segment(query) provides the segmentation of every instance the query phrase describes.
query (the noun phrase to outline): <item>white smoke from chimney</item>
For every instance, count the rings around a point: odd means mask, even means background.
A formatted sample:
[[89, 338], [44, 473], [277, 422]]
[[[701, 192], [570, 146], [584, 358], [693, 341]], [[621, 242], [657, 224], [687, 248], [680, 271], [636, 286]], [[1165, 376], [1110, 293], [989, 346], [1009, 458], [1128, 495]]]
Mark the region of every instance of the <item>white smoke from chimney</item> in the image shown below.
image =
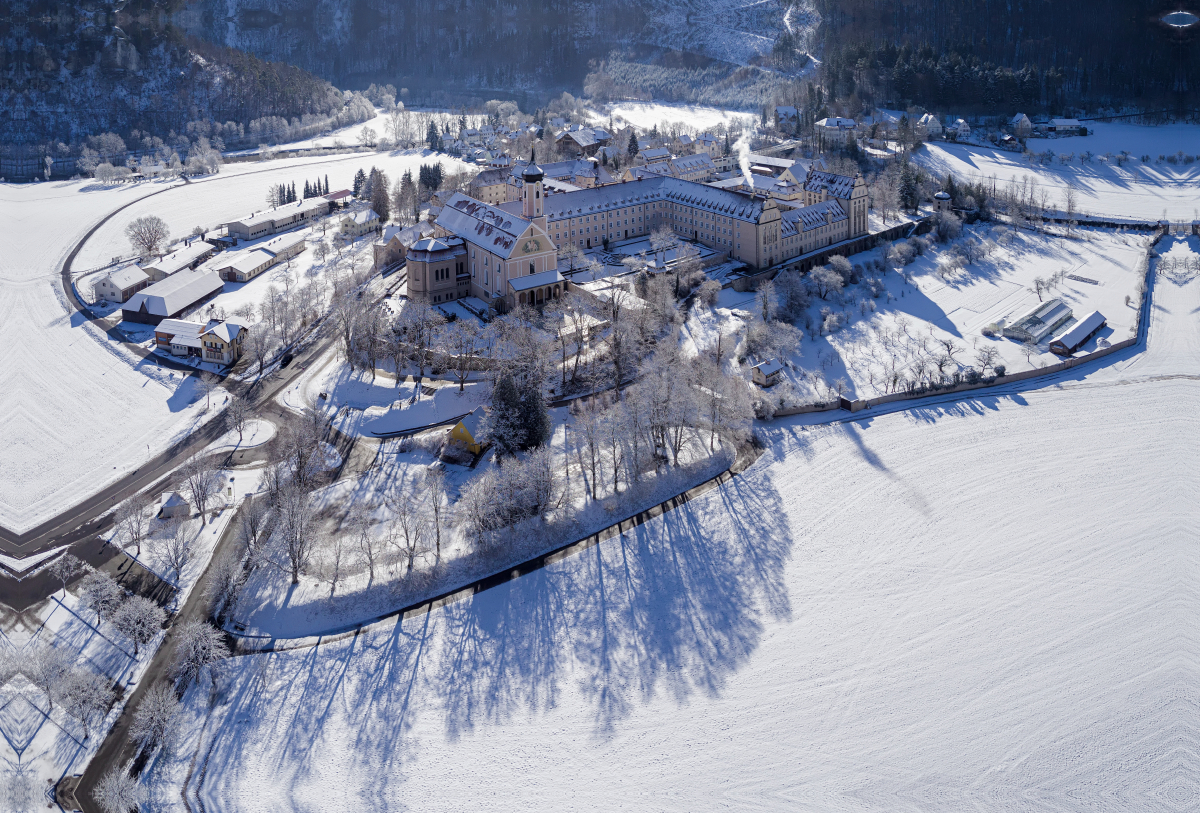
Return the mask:
[[749, 192], [753, 195], [754, 189], [754, 185], [751, 171], [750, 170], [750, 144], [748, 132], [743, 131], [737, 140], [733, 145], [733, 149], [738, 158], [739, 165]]

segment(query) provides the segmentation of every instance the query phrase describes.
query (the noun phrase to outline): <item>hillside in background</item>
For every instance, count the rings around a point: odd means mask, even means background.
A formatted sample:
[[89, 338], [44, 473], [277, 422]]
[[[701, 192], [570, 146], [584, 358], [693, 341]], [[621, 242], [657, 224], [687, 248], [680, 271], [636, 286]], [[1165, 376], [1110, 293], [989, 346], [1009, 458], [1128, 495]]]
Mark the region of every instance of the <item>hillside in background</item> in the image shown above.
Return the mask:
[[933, 108], [1009, 108], [1014, 105], [1051, 111], [1065, 107], [1132, 106], [1141, 109], [1181, 106], [1195, 109], [1200, 80], [1200, 32], [1175, 30], [1160, 21], [1177, 4], [1158, 0], [1096, 0], [1087, 5], [1031, 0], [817, 0], [822, 22], [819, 38], [823, 50], [827, 86], [839, 99], [854, 96], [877, 103], [918, 104]]

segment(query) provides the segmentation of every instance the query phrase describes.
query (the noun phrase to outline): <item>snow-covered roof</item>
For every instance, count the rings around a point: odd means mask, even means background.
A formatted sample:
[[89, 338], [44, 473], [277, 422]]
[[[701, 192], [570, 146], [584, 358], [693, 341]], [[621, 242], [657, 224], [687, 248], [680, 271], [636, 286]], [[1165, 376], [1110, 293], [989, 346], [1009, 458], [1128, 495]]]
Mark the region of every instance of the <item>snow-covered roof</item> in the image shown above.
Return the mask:
[[711, 157], [708, 153], [701, 152], [693, 155], [685, 156], [673, 159], [672, 163], [678, 171], [695, 172], [693, 171], [704, 170], [715, 173], [716, 169]]
[[519, 292], [542, 286], [564, 281], [563, 276], [556, 270], [550, 270], [531, 275], [513, 278], [509, 280], [509, 286], [515, 292]]
[[263, 243], [258, 244], [255, 248], [266, 252], [273, 256], [287, 252], [299, 244], [306, 243], [306, 235], [302, 232], [292, 232], [271, 239]]
[[652, 160], [665, 159], [670, 158], [670, 150], [664, 147], [660, 147], [658, 148], [654, 148], [642, 150], [641, 154], [644, 159], [648, 161]]
[[775, 112], [777, 116], [795, 118], [797, 115], [797, 108], [793, 106], [775, 106]]
[[[505, 259], [509, 258], [517, 245], [517, 240], [530, 226], [529, 220], [491, 205], [472, 199], [461, 193], [455, 193], [438, 216], [437, 224], [444, 229]], [[567, 196], [553, 196], [545, 199], [547, 204], [552, 200]]]
[[1014, 115], [1010, 121], [1010, 124], [1015, 125], [1021, 123], [1024, 119], [1024, 121], [1028, 121], [1028, 117], [1023, 113], [1019, 113]]
[[200, 334], [201, 337], [211, 335], [227, 343], [232, 343], [239, 334], [247, 329], [246, 323], [238, 319], [227, 319], [225, 320], [211, 320]]
[[347, 213], [344, 219], [348, 219], [357, 225], [363, 225], [379, 220], [379, 215], [372, 209], [365, 209]]
[[665, 176], [653, 176], [630, 182], [584, 189], [565, 195], [554, 195], [546, 198], [544, 210], [548, 220], [553, 221], [588, 215], [617, 208], [660, 201], [676, 202], [703, 209], [710, 212], [748, 222], [757, 222], [766, 202], [738, 193], [682, 179]]
[[122, 291], [134, 285], [147, 281], [149, 278], [147, 274], [135, 264], [131, 263], [122, 267], [109, 272], [106, 276], [112, 286]]
[[155, 328], [155, 333], [174, 338], [178, 337], [182, 339], [196, 339], [204, 328], [199, 323], [178, 319], [163, 319]]
[[794, 166], [796, 162], [793, 159], [762, 155], [751, 153], [748, 158], [751, 166], [761, 166], [779, 170], [781, 172]]
[[512, 174], [508, 169], [500, 168], [484, 169], [476, 175], [469, 184], [473, 188], [477, 188], [507, 183]]
[[172, 491], [162, 493], [160, 500], [160, 510], [179, 507], [190, 507], [190, 503], [179, 492]]
[[261, 249], [256, 248], [230, 255], [218, 266], [220, 270], [230, 269], [243, 274], [253, 273], [264, 266], [271, 264], [274, 260], [275, 254]]
[[310, 198], [276, 207], [265, 211], [256, 213], [248, 217], [229, 222], [242, 224], [248, 228], [268, 222], [272, 223], [290, 218], [298, 214], [310, 215], [314, 212], [323, 212], [328, 211], [330, 201], [334, 199], [335, 194], [340, 195], [340, 192], [317, 198]]
[[829, 196], [846, 199], [850, 199], [856, 179], [854, 177], [816, 170], [810, 170], [806, 175], [804, 186], [805, 190], [811, 192], [820, 192], [823, 188], [827, 189]]
[[1075, 324], [1061, 335], [1055, 339], [1053, 343], [1061, 344], [1070, 352], [1074, 352], [1089, 336], [1103, 325], [1106, 321], [1105, 317], [1098, 311], [1093, 311]]
[[1077, 119], [1071, 118], [1055, 118], [1050, 121], [1051, 126], [1058, 127], [1080, 127], [1081, 123]]
[[784, 210], [782, 217], [784, 221], [794, 223], [800, 231], [807, 231], [827, 225], [830, 221], [839, 222], [847, 218], [847, 214], [837, 199], [829, 199], [823, 202], [796, 209]]
[[416, 262], [429, 262], [441, 260], [465, 254], [465, 249], [462, 238], [448, 238], [426, 237], [415, 242], [407, 252], [407, 259]]
[[783, 364], [777, 359], [770, 359], [754, 366], [753, 369], [757, 370], [764, 376], [769, 376], [781, 372], [783, 368]]
[[123, 307], [124, 311], [135, 312], [142, 310], [151, 315], [169, 317], [223, 288], [223, 282], [215, 270], [199, 268], [181, 271], [135, 294]]
[[477, 441], [480, 439], [480, 432], [485, 416], [484, 408], [480, 406], [462, 419], [460, 423], [471, 437]]
[[827, 128], [841, 129], [852, 128], [856, 127], [856, 123], [854, 119], [839, 117], [828, 117], [817, 121], [816, 126]]
[[198, 260], [210, 254], [215, 250], [214, 246], [200, 239], [192, 240], [188, 245], [180, 246], [174, 251], [156, 260], [150, 261], [144, 264], [143, 268], [156, 270], [165, 275], [170, 275], [188, 267]]

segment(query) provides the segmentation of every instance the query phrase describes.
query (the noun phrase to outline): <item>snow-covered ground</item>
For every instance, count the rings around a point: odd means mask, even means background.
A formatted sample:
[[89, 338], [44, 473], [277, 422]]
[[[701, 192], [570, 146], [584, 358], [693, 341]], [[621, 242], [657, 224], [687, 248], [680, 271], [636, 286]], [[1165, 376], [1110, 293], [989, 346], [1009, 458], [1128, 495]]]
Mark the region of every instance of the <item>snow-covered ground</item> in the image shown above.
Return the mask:
[[127, 223], [141, 215], [152, 214], [164, 218], [175, 238], [186, 237], [197, 226], [211, 229], [233, 219], [267, 209], [266, 198], [269, 187], [282, 183], [294, 183], [302, 191], [304, 182], [328, 178], [331, 191], [351, 188], [355, 172], [375, 167], [385, 172], [391, 181], [397, 179], [408, 169], [416, 175], [421, 164], [440, 163], [446, 173], [476, 168], [448, 156], [417, 150], [365, 153], [232, 164], [224, 166], [219, 174], [197, 179], [131, 207], [112, 219], [89, 239], [76, 261], [75, 268], [82, 270], [101, 264], [113, 256], [128, 254], [130, 247], [123, 231]]
[[[19, 533], [68, 508], [148, 459], [217, 413], [216, 409], [204, 411], [205, 403], [194, 390], [192, 380], [135, 359], [68, 307], [57, 270], [74, 243], [98, 220], [115, 207], [170, 185], [158, 183], [103, 189], [91, 182], [53, 182], [22, 186], [0, 185], [0, 216], [5, 224], [5, 249], [0, 256], [0, 345], [5, 348], [0, 369], [0, 449], [4, 450], [0, 474], [0, 525]], [[114, 245], [93, 256], [101, 262], [128, 250]]]
[[683, 123], [689, 131], [700, 132], [713, 129], [721, 123], [727, 127], [753, 126], [759, 117], [755, 113], [723, 110], [719, 108], [699, 105], [676, 104], [653, 102], [623, 102], [610, 105], [603, 110], [591, 114], [596, 124], [606, 124], [611, 116], [616, 126], [631, 125], [640, 130], [648, 130], [657, 125]]
[[[958, 348], [946, 373], [972, 366], [982, 371], [977, 354], [990, 346], [1009, 373], [1061, 362], [1049, 349], [1049, 342], [1074, 324], [1074, 320], [1048, 336], [1027, 359], [1021, 343], [999, 336], [988, 338], [981, 331], [990, 324], [1013, 322], [1040, 302], [1033, 281], [1065, 272], [1081, 279], [1064, 278], [1056, 287], [1042, 291], [1041, 300], [1061, 299], [1072, 311], [1075, 322], [1097, 309], [1106, 317], [1107, 325], [1081, 349], [1092, 353], [1102, 342], [1113, 343], [1129, 338], [1136, 327], [1139, 273], [1150, 237], [1140, 233], [1121, 234], [1105, 230], [1076, 230], [1071, 238], [1002, 228], [968, 228], [964, 233], [965, 239], [997, 239], [1000, 243], [991, 255], [955, 272], [941, 273], [955, 244], [936, 244], [903, 269], [908, 279], [891, 270], [882, 275], [881, 295], [873, 298], [863, 283], [845, 288], [846, 305], [813, 297], [808, 318], [820, 326], [824, 308], [846, 320], [834, 333], [807, 331], [795, 351], [780, 357], [789, 367], [783, 372], [801, 403], [830, 400], [827, 385], [843, 377], [848, 384], [847, 397], [873, 398], [896, 390], [892, 372], [913, 378], [931, 370], [934, 359], [945, 350], [940, 341], [951, 340]], [[684, 330], [685, 339], [697, 347], [714, 346], [718, 327], [729, 333], [740, 331], [756, 311], [755, 294], [724, 290], [715, 308], [693, 307]], [[857, 265], [882, 258], [885, 247], [849, 257]]]
[[[1158, 279], [1148, 344], [1041, 383], [881, 410], [827, 426], [793, 418], [762, 429], [768, 451], [744, 476], [632, 532], [461, 602], [321, 647], [237, 658], [213, 707], [205, 689], [186, 696], [185, 745], [177, 759], [155, 763], [150, 779], [161, 808], [184, 809], [179, 793], [186, 775], [207, 809], [335, 811], [349, 808], [447, 810], [724, 809], [891, 810], [1183, 810], [1197, 803], [1191, 742], [1200, 701], [1189, 671], [1200, 608], [1193, 589], [1200, 565], [1189, 531], [1197, 523], [1194, 415], [1200, 410], [1200, 389], [1192, 375], [1200, 358], [1200, 283]], [[1196, 240], [1162, 247], [1177, 256], [1200, 251]]]
[[[1014, 180], [1031, 179], [1048, 193], [1048, 207], [1065, 211], [1064, 193], [1069, 184], [1077, 188], [1079, 213], [1122, 221], [1155, 221], [1162, 218], [1189, 222], [1197, 217], [1196, 185], [1200, 176], [1200, 163], [1176, 165], [1158, 162], [1159, 155], [1200, 152], [1200, 125], [1146, 126], [1089, 122], [1096, 134], [1083, 137], [1029, 140], [1026, 147], [1037, 154], [1051, 149], [1057, 156], [1074, 155], [1070, 163], [1031, 164], [1018, 152], [932, 141], [916, 153], [915, 159], [940, 178], [951, 172], [960, 180], [996, 180], [997, 192]], [[1134, 158], [1118, 167], [1115, 157], [1124, 149]], [[1085, 151], [1097, 156], [1087, 163], [1080, 158]], [[1152, 158], [1149, 164], [1139, 160], [1145, 154]], [[1110, 152], [1113, 160], [1101, 160]]]

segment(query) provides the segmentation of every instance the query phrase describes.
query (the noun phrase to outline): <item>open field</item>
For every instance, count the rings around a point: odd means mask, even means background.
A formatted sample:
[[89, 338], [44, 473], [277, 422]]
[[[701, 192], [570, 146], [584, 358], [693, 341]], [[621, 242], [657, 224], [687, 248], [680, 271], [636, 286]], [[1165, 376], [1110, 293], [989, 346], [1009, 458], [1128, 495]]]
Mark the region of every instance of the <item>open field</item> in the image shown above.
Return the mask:
[[[958, 180], [996, 180], [998, 190], [1012, 181], [1033, 180], [1048, 193], [1049, 208], [1063, 210], [1066, 186], [1073, 185], [1078, 191], [1078, 211], [1083, 214], [1118, 221], [1156, 221], [1162, 218], [1189, 222], [1197, 217], [1196, 183], [1200, 175], [1200, 165], [1159, 163], [1158, 156], [1174, 154], [1178, 150], [1197, 152], [1200, 129], [1193, 124], [1158, 127], [1088, 122], [1096, 131], [1094, 136], [1028, 140], [1027, 149], [1039, 154], [1051, 149], [1057, 156], [1074, 155], [1070, 163], [1029, 164], [1020, 153], [944, 142], [930, 142], [915, 154], [915, 160], [940, 177], [952, 172]], [[1134, 157], [1123, 166], [1118, 166], [1114, 157], [1124, 149]], [[1085, 150], [1096, 155], [1089, 163], [1080, 159]], [[1151, 163], [1142, 163], [1140, 156], [1149, 155]], [[1100, 159], [1111, 152], [1113, 160]]]
[[[1147, 346], [1024, 388], [1010, 387], [959, 401], [941, 398], [829, 425], [791, 419], [766, 426], [767, 454], [740, 478], [620, 538], [454, 605], [314, 649], [237, 658], [214, 705], [205, 690], [188, 693], [187, 742], [176, 758], [155, 763], [149, 780], [162, 808], [184, 809], [178, 793], [193, 761], [188, 797], [222, 810], [461, 809], [758, 809], [781, 806], [830, 811], [915, 809], [1128, 810], [1188, 809], [1196, 800], [1189, 740], [1200, 721], [1188, 671], [1200, 608], [1191, 589], [1200, 562], [1186, 530], [1196, 523], [1193, 417], [1200, 405], [1194, 370], [1200, 358], [1200, 282], [1158, 278]], [[1161, 245], [1176, 256], [1197, 252], [1195, 240]]]

